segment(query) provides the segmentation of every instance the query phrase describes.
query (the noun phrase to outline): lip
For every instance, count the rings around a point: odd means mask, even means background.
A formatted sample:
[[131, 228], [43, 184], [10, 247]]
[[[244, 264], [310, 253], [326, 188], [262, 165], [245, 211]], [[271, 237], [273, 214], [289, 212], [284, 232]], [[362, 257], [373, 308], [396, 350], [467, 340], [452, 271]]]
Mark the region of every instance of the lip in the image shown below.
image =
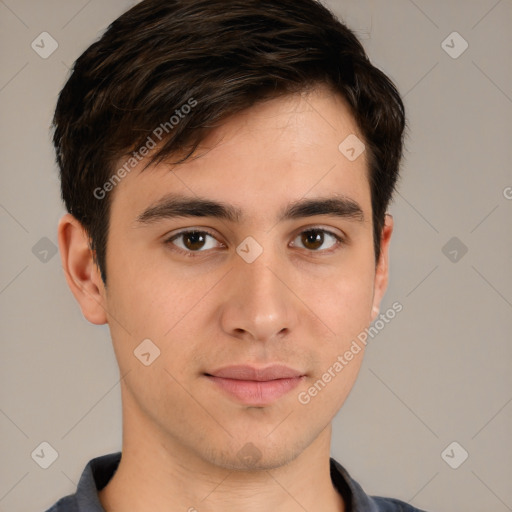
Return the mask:
[[258, 406], [270, 405], [299, 385], [305, 375], [299, 371], [283, 365], [276, 364], [261, 368], [243, 365], [225, 367], [204, 374], [208, 379], [233, 398], [247, 405]]

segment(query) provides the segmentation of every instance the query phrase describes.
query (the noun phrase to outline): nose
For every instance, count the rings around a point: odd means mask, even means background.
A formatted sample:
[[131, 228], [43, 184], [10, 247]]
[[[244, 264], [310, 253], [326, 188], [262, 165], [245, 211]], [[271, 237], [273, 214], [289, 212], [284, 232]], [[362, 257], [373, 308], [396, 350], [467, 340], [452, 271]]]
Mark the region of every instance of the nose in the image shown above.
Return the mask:
[[222, 291], [224, 297], [221, 308], [221, 323], [223, 331], [231, 336], [241, 339], [264, 342], [274, 339], [279, 339], [293, 331], [297, 324], [299, 316], [298, 308], [300, 303], [294, 294], [291, 282], [290, 272], [285, 272], [286, 262], [271, 254], [266, 250], [254, 262], [248, 263], [237, 256], [234, 266]]

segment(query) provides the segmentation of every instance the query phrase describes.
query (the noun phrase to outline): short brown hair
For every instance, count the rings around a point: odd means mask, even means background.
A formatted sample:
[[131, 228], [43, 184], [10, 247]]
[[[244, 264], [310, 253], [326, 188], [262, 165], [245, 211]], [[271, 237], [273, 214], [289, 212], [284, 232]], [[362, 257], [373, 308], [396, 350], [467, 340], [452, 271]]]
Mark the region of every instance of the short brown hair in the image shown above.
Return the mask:
[[[144, 0], [115, 20], [100, 39], [89, 47], [75, 62], [72, 73], [59, 96], [54, 118], [54, 144], [60, 170], [62, 198], [68, 211], [76, 217], [86, 229], [103, 280], [106, 285], [106, 247], [109, 226], [110, 194], [100, 198], [95, 191], [112, 181], [115, 162], [145, 145], [157, 127], [166, 127], [160, 148], [151, 155], [151, 162], [161, 161], [177, 151], [187, 154], [178, 163], [191, 156], [208, 132], [228, 117], [266, 99], [305, 90], [318, 84], [326, 84], [345, 98], [365, 139], [369, 164], [375, 256], [377, 261], [380, 254], [380, 239], [386, 211], [396, 184], [402, 152], [405, 123], [404, 106], [394, 85], [384, 73], [372, 65], [356, 36], [317, 0]], [[170, 118], [177, 115], [196, 102], [176, 123]]]

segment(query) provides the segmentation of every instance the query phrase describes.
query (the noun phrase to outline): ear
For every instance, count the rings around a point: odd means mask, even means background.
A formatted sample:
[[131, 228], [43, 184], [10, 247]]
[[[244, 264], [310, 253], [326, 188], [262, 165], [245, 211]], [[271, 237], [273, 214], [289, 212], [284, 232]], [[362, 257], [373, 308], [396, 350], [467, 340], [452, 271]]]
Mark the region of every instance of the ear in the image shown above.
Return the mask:
[[393, 217], [389, 214], [385, 214], [385, 222], [382, 231], [380, 245], [381, 249], [378, 264], [377, 262], [374, 285], [374, 294], [372, 308], [371, 319], [372, 323], [377, 317], [379, 313], [381, 301], [387, 288], [389, 273], [389, 246], [393, 228]]
[[105, 290], [98, 267], [93, 260], [93, 255], [89, 245], [89, 238], [86, 231], [80, 222], [72, 215], [68, 213], [60, 219], [58, 227], [58, 240], [63, 270], [69, 287], [80, 306], [84, 317], [91, 323], [99, 325], [107, 323]]

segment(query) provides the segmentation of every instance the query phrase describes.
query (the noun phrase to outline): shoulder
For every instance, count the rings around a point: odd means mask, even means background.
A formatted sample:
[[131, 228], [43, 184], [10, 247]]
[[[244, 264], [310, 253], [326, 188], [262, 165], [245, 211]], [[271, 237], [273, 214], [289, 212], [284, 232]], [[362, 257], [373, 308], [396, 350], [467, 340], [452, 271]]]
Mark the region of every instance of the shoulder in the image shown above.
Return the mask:
[[372, 496], [371, 498], [377, 506], [377, 511], [380, 512], [426, 512], [416, 508], [411, 505], [397, 499], [380, 497]]
[[335, 486], [345, 500], [351, 512], [426, 512], [416, 508], [409, 504], [397, 499], [378, 496], [371, 496], [367, 495], [360, 485], [353, 479], [344, 467], [335, 460], [331, 458], [331, 477]]
[[89, 461], [85, 467], [81, 476], [75, 493], [65, 496], [60, 499], [49, 509], [45, 512], [105, 512], [99, 499], [98, 493], [109, 481], [117, 469], [121, 458], [121, 452], [109, 454], [97, 457]]
[[45, 512], [78, 512], [78, 508], [75, 495], [70, 495], [62, 498], [51, 507]]

